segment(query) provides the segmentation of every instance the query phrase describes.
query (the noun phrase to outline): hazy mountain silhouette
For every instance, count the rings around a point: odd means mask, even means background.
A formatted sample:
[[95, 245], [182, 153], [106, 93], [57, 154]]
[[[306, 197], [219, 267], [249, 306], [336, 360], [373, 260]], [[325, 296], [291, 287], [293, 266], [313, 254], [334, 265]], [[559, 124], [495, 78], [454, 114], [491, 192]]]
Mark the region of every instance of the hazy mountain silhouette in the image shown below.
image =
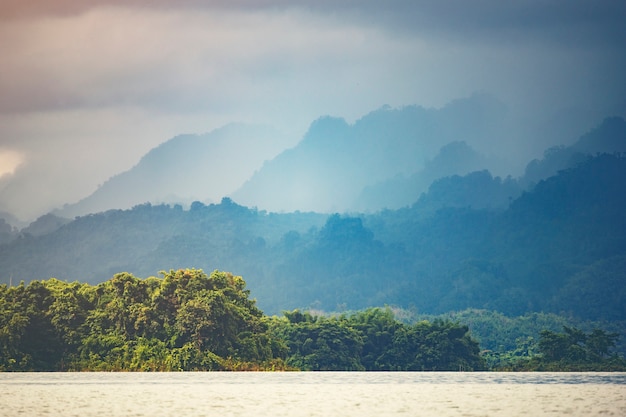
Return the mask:
[[4, 218], [0, 218], [0, 244], [7, 243], [11, 241], [16, 237], [18, 233], [17, 229], [7, 222]]
[[51, 213], [48, 213], [38, 218], [33, 222], [26, 227], [21, 230], [21, 233], [25, 234], [29, 234], [33, 236], [39, 236], [51, 233], [58, 229], [64, 225], [69, 223], [71, 221], [69, 219], [60, 217], [55, 215]]
[[109, 179], [91, 195], [74, 204], [68, 205], [55, 213], [60, 216], [71, 217], [113, 209], [123, 209], [147, 202], [156, 203], [174, 203], [189, 204], [195, 200], [208, 202], [217, 201], [241, 185], [267, 160], [272, 158], [288, 145], [283, 134], [267, 126], [236, 124], [231, 124], [203, 135], [181, 135], [173, 138], [148, 152], [133, 168]]
[[424, 168], [408, 177], [399, 175], [376, 185], [365, 187], [355, 202], [354, 208], [363, 211], [369, 211], [381, 209], [395, 209], [413, 204], [429, 187], [435, 180], [454, 175], [464, 175], [474, 171], [483, 170], [490, 165], [489, 160], [477, 152], [464, 142], [451, 142], [440, 149], [439, 153], [431, 160], [426, 162]]
[[464, 176], [454, 175], [441, 178], [433, 182], [428, 189], [413, 206], [426, 213], [432, 213], [441, 208], [448, 207], [468, 207], [476, 209], [502, 210], [507, 208], [511, 201], [520, 196], [522, 190], [517, 180], [510, 177], [503, 179], [499, 177], [493, 177], [488, 170], [472, 172]]
[[[415, 201], [434, 179], [444, 175], [463, 174], [475, 169], [490, 168], [468, 147], [488, 147], [490, 141], [497, 140], [500, 122], [505, 111], [503, 104], [488, 95], [477, 94], [467, 98], [453, 101], [441, 109], [432, 109], [416, 106], [393, 109], [387, 106], [370, 113], [351, 125], [339, 118], [323, 117], [314, 122], [305, 136], [295, 147], [285, 150], [290, 139], [265, 126], [232, 124], [204, 135], [180, 135], [151, 150], [131, 169], [112, 177], [86, 198], [55, 211], [56, 215], [67, 218], [114, 209], [123, 209], [147, 202], [155, 204], [172, 203], [187, 205], [194, 201], [215, 202], [228, 195], [241, 204], [274, 211], [312, 211], [325, 212], [355, 210], [374, 210], [384, 207], [398, 207], [385, 203], [394, 199], [406, 204]], [[361, 197], [365, 187], [387, 186], [386, 182], [395, 177], [409, 177], [411, 192], [406, 192], [407, 185], [395, 185], [399, 191], [393, 196], [373, 192]], [[455, 144], [440, 150], [442, 146], [459, 141], [467, 143], [467, 150]]]
[[626, 152], [626, 121], [620, 117], [608, 117], [600, 125], [580, 137], [576, 142], [569, 146], [559, 146], [550, 148], [545, 151], [542, 159], [535, 159], [528, 164], [521, 182], [524, 186], [529, 187], [541, 180], [556, 174], [560, 170], [569, 168], [584, 160], [586, 155], [594, 155], [598, 153], [621, 153]]
[[[399, 176], [409, 177], [423, 169], [425, 173], [416, 191], [402, 201], [415, 201], [432, 180], [444, 175], [468, 172], [466, 167], [452, 168], [454, 158], [463, 163], [476, 156], [467, 156], [469, 147], [457, 144], [443, 150], [440, 159], [446, 166], [439, 167], [434, 159], [428, 163], [444, 145], [462, 140], [470, 146], [482, 147], [495, 140], [499, 130], [498, 124], [505, 110], [501, 103], [487, 95], [475, 95], [468, 98], [454, 101], [441, 109], [428, 109], [418, 106], [409, 106], [398, 109], [384, 107], [368, 114], [351, 125], [341, 118], [323, 117], [314, 122], [301, 142], [293, 148], [285, 151], [269, 162], [238, 190], [230, 195], [234, 200], [248, 206], [253, 206], [272, 211], [292, 211], [296, 210], [326, 212], [358, 210], [375, 210], [387, 205], [379, 199], [386, 196], [360, 197], [364, 188], [378, 185]], [[489, 167], [471, 162], [471, 169], [483, 169]]]
[[[303, 139], [295, 147], [285, 150], [290, 140], [270, 127], [238, 124], [232, 124], [207, 134], [178, 136], [151, 150], [130, 170], [110, 178], [91, 195], [75, 204], [68, 205], [54, 213], [66, 218], [118, 208], [129, 208], [142, 203], [174, 203], [188, 205], [193, 201], [214, 202], [227, 195], [242, 205], [278, 212], [299, 211], [334, 212], [375, 211], [385, 208], [392, 209], [412, 205], [436, 179], [488, 169], [492, 174], [500, 162], [493, 155], [485, 156], [483, 151], [499, 140], [505, 109], [501, 103], [487, 95], [476, 94], [468, 98], [456, 100], [440, 109], [411, 106], [395, 109], [386, 106], [370, 113], [350, 125], [342, 118], [324, 117], [314, 121]], [[554, 147], [547, 150], [542, 160], [535, 160], [528, 164], [520, 185], [526, 188], [581, 160], [586, 153], [626, 151], [626, 122], [620, 118], [609, 118], [569, 147]]]

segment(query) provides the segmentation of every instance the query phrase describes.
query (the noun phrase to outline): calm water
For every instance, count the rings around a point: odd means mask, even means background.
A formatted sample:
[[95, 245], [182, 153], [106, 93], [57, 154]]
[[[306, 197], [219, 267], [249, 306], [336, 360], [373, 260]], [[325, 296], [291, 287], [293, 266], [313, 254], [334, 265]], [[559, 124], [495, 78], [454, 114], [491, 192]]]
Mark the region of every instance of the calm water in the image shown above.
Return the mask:
[[397, 373], [292, 372], [288, 373], [0, 373], [0, 416], [76, 416], [85, 417], [126, 416], [291, 416], [345, 416], [349, 417], [386, 416], [592, 416], [626, 416], [626, 373]]

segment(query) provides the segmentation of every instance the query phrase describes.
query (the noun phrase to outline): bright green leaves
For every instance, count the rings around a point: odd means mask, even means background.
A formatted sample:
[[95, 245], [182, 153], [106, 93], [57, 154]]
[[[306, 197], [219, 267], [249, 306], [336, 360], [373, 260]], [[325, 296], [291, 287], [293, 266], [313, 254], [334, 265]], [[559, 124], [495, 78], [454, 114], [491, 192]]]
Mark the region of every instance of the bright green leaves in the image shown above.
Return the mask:
[[[128, 273], [117, 274], [111, 279], [96, 286], [64, 282], [54, 279], [14, 287], [0, 286], [0, 370], [216, 370], [230, 367], [263, 368], [262, 362], [270, 362], [276, 367], [275, 354], [285, 353], [267, 333], [267, 323], [254, 301], [249, 299], [244, 280], [229, 273], [216, 271], [209, 276], [201, 270], [185, 269], [163, 273], [163, 278], [140, 279]], [[254, 362], [255, 366], [245, 365], [241, 361]]]

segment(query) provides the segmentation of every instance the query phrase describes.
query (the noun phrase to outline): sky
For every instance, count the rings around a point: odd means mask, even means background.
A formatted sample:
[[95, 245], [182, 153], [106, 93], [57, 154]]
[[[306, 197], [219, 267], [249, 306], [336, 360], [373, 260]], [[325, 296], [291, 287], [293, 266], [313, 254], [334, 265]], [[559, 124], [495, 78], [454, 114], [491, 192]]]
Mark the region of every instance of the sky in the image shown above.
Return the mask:
[[393, 0], [384, 2], [375, 0], [183, 0], [174, 2], [166, 0], [0, 0], [0, 211], [7, 210], [23, 220], [31, 220], [50, 210], [86, 197], [110, 177], [132, 167], [152, 148], [181, 133], [205, 133], [232, 122], [263, 123], [280, 129], [298, 142], [312, 122], [323, 115], [343, 117], [350, 122], [382, 106], [418, 105], [436, 108], [479, 91], [494, 95], [508, 107], [511, 135], [503, 140], [502, 149], [525, 157], [541, 150], [541, 129], [569, 122], [572, 132], [560, 129], [563, 138], [598, 124], [605, 116], [626, 116], [626, 5], [623, 1], [489, 0]]

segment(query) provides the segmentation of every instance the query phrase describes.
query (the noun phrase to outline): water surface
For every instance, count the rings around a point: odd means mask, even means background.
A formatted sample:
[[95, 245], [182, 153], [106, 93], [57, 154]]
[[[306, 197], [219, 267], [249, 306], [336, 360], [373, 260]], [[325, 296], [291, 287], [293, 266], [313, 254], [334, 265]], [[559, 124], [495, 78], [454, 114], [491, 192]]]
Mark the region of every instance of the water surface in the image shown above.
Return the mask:
[[88, 417], [119, 416], [317, 416], [376, 417], [387, 416], [582, 416], [603, 415], [626, 416], [626, 373], [502, 373], [324, 372], [251, 373], [0, 373], [0, 414], [4, 416], [72, 416]]

